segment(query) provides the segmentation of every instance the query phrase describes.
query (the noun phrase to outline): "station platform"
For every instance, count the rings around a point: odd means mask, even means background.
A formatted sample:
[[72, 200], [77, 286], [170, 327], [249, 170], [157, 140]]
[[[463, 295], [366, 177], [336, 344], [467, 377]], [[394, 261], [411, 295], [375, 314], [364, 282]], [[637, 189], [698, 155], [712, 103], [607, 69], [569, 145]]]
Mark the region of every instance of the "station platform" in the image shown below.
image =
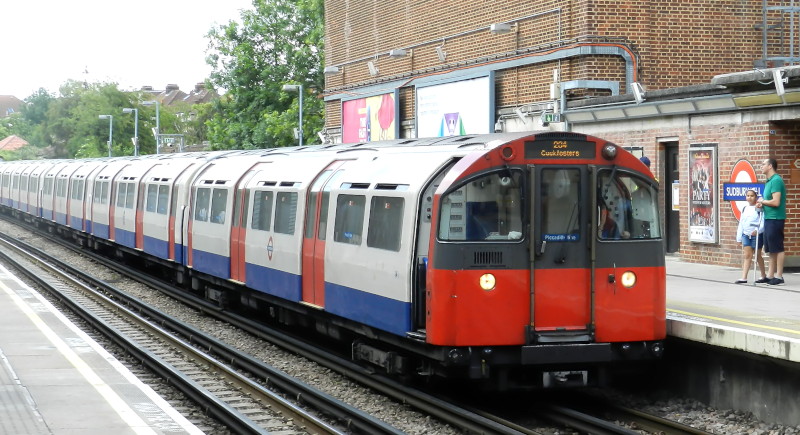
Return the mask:
[[667, 335], [717, 346], [739, 350], [782, 360], [800, 362], [800, 272], [784, 270], [785, 285], [753, 284], [753, 271], [748, 272], [748, 284], [734, 284], [741, 276], [741, 268], [683, 262], [678, 257], [666, 256], [667, 285]]
[[70, 434], [202, 434], [201, 430], [194, 426], [150, 388], [140, 381], [118, 361], [65, 317], [38, 293], [20, 281], [0, 265], [0, 433], [9, 435]]

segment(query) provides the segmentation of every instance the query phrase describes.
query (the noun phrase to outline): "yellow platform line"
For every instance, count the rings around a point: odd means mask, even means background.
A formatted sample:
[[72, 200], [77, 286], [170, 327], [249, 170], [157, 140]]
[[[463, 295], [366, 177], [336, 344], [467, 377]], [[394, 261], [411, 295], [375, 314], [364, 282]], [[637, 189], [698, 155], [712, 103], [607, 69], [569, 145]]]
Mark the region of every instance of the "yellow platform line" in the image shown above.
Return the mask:
[[771, 330], [800, 335], [800, 331], [792, 329], [770, 326], [735, 320], [705, 315], [674, 309], [668, 309], [667, 311], [706, 319], [752, 327]]

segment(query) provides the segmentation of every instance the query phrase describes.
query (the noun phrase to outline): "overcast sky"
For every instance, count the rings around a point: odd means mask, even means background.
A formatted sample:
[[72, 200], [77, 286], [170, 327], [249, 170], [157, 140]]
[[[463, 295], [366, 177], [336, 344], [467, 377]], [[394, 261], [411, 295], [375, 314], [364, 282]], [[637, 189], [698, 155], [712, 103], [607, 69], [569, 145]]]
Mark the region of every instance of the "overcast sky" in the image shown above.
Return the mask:
[[168, 84], [176, 84], [186, 92], [208, 76], [211, 69], [205, 62], [205, 54], [208, 44], [205, 34], [216, 25], [239, 19], [241, 9], [252, 9], [251, 0], [132, 0], [0, 0], [0, 16], [3, 22], [0, 43], [0, 95], [13, 95], [23, 100], [42, 86], [53, 94], [68, 79], [119, 83], [121, 90], [138, 89], [145, 85], [162, 90]]

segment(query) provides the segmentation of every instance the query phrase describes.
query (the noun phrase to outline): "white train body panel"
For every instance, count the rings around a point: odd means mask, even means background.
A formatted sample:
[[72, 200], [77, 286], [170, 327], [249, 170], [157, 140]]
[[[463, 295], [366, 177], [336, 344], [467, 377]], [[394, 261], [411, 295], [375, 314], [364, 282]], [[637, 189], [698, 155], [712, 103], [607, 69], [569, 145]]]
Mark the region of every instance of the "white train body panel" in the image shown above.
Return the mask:
[[[246, 234], [244, 243], [245, 281], [248, 286], [256, 290], [294, 301], [301, 301], [302, 248], [306, 197], [307, 189], [313, 180], [334, 158], [332, 154], [315, 153], [306, 155], [274, 156], [263, 160], [271, 162], [261, 164], [247, 184], [249, 210], [245, 228]], [[267, 203], [269, 207], [268, 218], [260, 216], [267, 211]]]
[[[180, 226], [184, 223], [183, 212], [187, 198], [188, 187], [180, 191], [178, 184], [182, 180], [190, 179], [205, 160], [194, 154], [170, 154], [158, 159], [143, 181], [144, 189], [140, 194], [144, 195], [142, 237], [143, 235], [143, 250], [147, 253], [165, 259], [175, 260], [182, 263], [184, 253], [182, 238], [178, 238], [176, 243], [176, 234], [182, 234]], [[183, 201], [179, 200], [183, 192]]]
[[[441, 168], [455, 157], [465, 153], [457, 150], [422, 149], [417, 152], [409, 150], [399, 153], [388, 151], [363, 159], [357, 164], [347, 167], [345, 173], [331, 192], [331, 213], [328, 219], [328, 234], [334, 235], [326, 245], [325, 260], [325, 309], [330, 312], [372, 326], [402, 335], [412, 329], [412, 264], [415, 264], [415, 236], [420, 214], [419, 206], [422, 190]], [[339, 207], [352, 199], [363, 197], [362, 233], [358, 243], [339, 234], [341, 226], [338, 222], [346, 212]], [[391, 210], [402, 206], [402, 214]]]

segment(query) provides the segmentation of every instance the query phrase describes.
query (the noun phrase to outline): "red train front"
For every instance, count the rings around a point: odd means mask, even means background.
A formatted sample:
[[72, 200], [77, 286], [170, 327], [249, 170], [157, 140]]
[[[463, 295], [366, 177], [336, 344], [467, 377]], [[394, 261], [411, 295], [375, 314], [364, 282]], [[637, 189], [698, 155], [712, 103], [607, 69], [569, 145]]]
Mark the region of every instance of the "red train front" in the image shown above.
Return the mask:
[[530, 384], [542, 386], [592, 383], [596, 374], [611, 363], [652, 359], [661, 355], [666, 332], [664, 251], [658, 209], [657, 184], [649, 171], [635, 156], [604, 140], [574, 133], [548, 132], [521, 138], [463, 158], [450, 171], [435, 192], [426, 295], [426, 340], [430, 344], [449, 348], [447, 365], [463, 368], [465, 377], [491, 379], [496, 386]]

